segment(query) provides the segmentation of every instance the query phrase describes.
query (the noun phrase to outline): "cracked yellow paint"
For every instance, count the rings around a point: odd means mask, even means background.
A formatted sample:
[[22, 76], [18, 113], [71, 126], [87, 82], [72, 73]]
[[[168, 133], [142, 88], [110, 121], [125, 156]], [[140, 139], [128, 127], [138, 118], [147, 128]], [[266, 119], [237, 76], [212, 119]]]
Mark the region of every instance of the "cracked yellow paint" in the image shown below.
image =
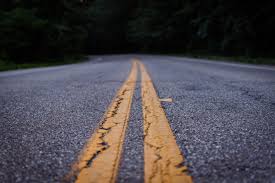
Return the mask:
[[81, 155], [78, 162], [75, 165], [71, 174], [71, 176], [76, 176], [76, 183], [110, 183], [115, 182], [117, 174], [119, 167], [120, 158], [122, 150], [123, 143], [130, 113], [131, 105], [136, 83], [137, 73], [137, 64], [134, 60], [130, 74], [118, 92], [109, 108], [105, 114], [102, 121], [100, 126], [88, 142]]
[[143, 64], [139, 62], [141, 73], [142, 83], [141, 81], [142, 102], [144, 125], [144, 173], [145, 171], [144, 179], [145, 183], [191, 183], [192, 179], [187, 173], [187, 168], [184, 164], [184, 159], [178, 146], [165, 114], [153, 85], [152, 81]]

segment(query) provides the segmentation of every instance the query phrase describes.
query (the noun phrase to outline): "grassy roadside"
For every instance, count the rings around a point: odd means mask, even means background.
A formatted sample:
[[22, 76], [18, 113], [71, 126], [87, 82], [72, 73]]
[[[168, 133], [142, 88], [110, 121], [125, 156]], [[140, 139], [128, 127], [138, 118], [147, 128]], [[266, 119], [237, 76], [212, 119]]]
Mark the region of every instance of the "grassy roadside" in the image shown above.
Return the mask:
[[71, 56], [69, 57], [65, 57], [64, 59], [52, 60], [46, 60], [39, 62], [32, 62], [28, 63], [16, 64], [14, 62], [2, 60], [0, 58], [0, 71], [4, 71], [21, 69], [34, 68], [45, 67], [63, 65], [77, 63], [83, 62], [86, 58], [87, 60], [87, 56]]
[[256, 64], [263, 65], [275, 65], [275, 58], [262, 58], [260, 57], [256, 58], [252, 58], [241, 56], [216, 56], [212, 55], [194, 54], [175, 54], [174, 56], [186, 57], [202, 59], [206, 59], [216, 61], [224, 61], [240, 63]]

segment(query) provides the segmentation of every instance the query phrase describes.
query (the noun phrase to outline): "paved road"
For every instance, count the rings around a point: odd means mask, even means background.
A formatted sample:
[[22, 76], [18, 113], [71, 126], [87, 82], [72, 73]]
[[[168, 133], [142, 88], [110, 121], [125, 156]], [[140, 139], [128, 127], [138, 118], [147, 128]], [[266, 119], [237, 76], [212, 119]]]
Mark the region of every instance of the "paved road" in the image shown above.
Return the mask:
[[[160, 98], [172, 98], [173, 102], [161, 102], [166, 114], [177, 143], [185, 159], [185, 163], [194, 182], [275, 182], [275, 68], [268, 66], [257, 66], [162, 56], [136, 55], [118, 55], [116, 56], [97, 56], [82, 64], [46, 68], [4, 72], [0, 73], [0, 182], [61, 182], [68, 173], [89, 138], [97, 128], [104, 114], [118, 90], [126, 79], [130, 71], [132, 58], [138, 58], [144, 63]], [[141, 95], [141, 83], [139, 74], [133, 99], [118, 175], [117, 182], [143, 182], [144, 178], [143, 121]]]

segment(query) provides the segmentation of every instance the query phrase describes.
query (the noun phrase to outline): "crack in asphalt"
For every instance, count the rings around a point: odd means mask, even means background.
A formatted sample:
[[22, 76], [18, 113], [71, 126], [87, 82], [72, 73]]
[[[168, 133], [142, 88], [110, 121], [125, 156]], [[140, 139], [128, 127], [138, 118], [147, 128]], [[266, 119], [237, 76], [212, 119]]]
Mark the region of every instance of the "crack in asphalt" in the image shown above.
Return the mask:
[[[147, 138], [149, 133], [148, 132], [150, 129], [152, 124], [155, 123], [156, 123], [156, 121], [150, 122], [150, 120], [148, 120], [148, 116], [155, 117], [156, 119], [158, 115], [152, 113], [151, 109], [150, 111], [150, 106], [147, 106], [144, 104], [143, 103], [144, 109], [146, 112], [144, 115], [144, 120], [146, 123], [147, 124], [144, 129], [144, 144], [148, 146], [147, 147], [151, 148], [156, 158], [155, 159], [152, 163], [153, 163], [152, 173], [149, 177], [149, 182], [153, 182], [152, 181], [157, 175], [159, 171], [161, 172], [160, 175], [165, 175], [169, 176], [169, 172], [168, 171], [164, 171], [164, 173], [160, 164], [159, 166], [160, 159], [161, 161], [163, 158], [161, 154], [162, 148], [165, 146], [157, 146], [147, 141], [149, 140], [145, 139]], [[175, 168], [179, 169], [183, 168], [185, 169], [181, 170], [182, 173], [186, 173], [187, 169], [188, 168], [184, 167], [184, 162], [182, 162], [175, 166]], [[171, 162], [171, 160], [169, 159], [165, 159], [165, 165], [166, 169], [170, 166]], [[142, 96], [146, 95], [144, 93], [148, 93], [147, 89], [143, 92]], [[156, 106], [159, 108], [161, 108], [161, 106]]]
[[[101, 154], [109, 148], [110, 148], [110, 146], [106, 140], [104, 139], [107, 134], [109, 134], [113, 127], [117, 126], [120, 123], [114, 122], [113, 121], [114, 125], [105, 129], [104, 124], [107, 120], [116, 116], [121, 104], [124, 99], [123, 97], [126, 93], [126, 92], [131, 90], [126, 89], [122, 91], [122, 94], [117, 96], [115, 100], [114, 109], [108, 112], [111, 114], [111, 115], [106, 117], [104, 119], [102, 122], [102, 124], [97, 132], [98, 134], [99, 132], [100, 136], [99, 138], [101, 141], [98, 145], [99, 150], [95, 152], [87, 162], [86, 166], [83, 168], [87, 168], [92, 166], [92, 162]], [[81, 173], [81, 170], [80, 171]]]
[[[110, 111], [107, 112], [104, 119], [102, 121], [96, 133], [100, 135], [97, 138], [99, 142], [97, 143], [96, 150], [93, 154], [90, 155], [91, 158], [87, 159], [84, 167], [78, 168], [77, 168], [70, 173], [69, 175], [65, 177], [65, 183], [66, 181], [74, 179], [74, 181], [78, 181], [78, 176], [83, 170], [88, 168], [92, 166], [94, 161], [102, 154], [108, 149], [111, 147], [111, 146], [105, 138], [112, 130], [114, 127], [121, 123], [122, 123], [126, 122], [124, 121], [119, 122], [113, 121], [106, 126], [105, 122], [109, 119], [113, 118], [117, 115], [120, 108], [123, 100], [125, 100], [124, 96], [129, 92], [132, 91], [129, 89], [125, 89], [119, 93], [121, 95], [117, 95], [115, 99], [113, 101], [113, 106]], [[116, 162], [119, 157], [116, 157], [115, 162]], [[115, 178], [113, 174], [111, 179]], [[112, 166], [114, 167], [117, 165], [113, 164]], [[120, 138], [121, 140], [122, 135], [121, 133]], [[126, 85], [129, 83], [127, 81]]]
[[86, 168], [91, 167], [91, 166], [93, 162], [102, 152], [106, 150], [110, 147], [108, 143], [108, 142], [105, 141], [104, 138], [106, 135], [107, 134], [110, 132], [111, 128], [106, 129], [102, 127], [100, 127], [100, 130], [102, 130], [105, 132], [97, 132], [101, 134], [102, 135], [98, 138], [102, 140], [103, 141], [97, 144], [100, 145], [100, 150], [96, 151], [92, 156], [91, 159], [88, 160], [86, 166], [83, 168]]
[[145, 183], [164, 182], [176, 182], [180, 181], [185, 182], [192, 182], [192, 178], [187, 174], [187, 168], [184, 164], [184, 159], [175, 140], [175, 138], [172, 132], [163, 107], [160, 100], [159, 95], [157, 90], [155, 90], [154, 84], [146, 70], [144, 65], [140, 64], [141, 68], [142, 78], [142, 93], [141, 91], [142, 100], [144, 123], [144, 132], [145, 172]]

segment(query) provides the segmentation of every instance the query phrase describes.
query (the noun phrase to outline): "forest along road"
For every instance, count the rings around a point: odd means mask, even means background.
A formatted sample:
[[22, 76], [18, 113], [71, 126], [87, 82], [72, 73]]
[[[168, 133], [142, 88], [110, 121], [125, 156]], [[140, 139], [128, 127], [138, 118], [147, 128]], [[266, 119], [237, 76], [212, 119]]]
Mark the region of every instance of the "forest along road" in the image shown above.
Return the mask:
[[134, 55], [117, 55], [115, 56], [95, 56], [85, 63], [63, 66], [3, 72], [0, 73], [0, 182], [147, 182], [210, 182], [275, 182], [275, 68], [271, 66], [259, 66], [166, 56]]

